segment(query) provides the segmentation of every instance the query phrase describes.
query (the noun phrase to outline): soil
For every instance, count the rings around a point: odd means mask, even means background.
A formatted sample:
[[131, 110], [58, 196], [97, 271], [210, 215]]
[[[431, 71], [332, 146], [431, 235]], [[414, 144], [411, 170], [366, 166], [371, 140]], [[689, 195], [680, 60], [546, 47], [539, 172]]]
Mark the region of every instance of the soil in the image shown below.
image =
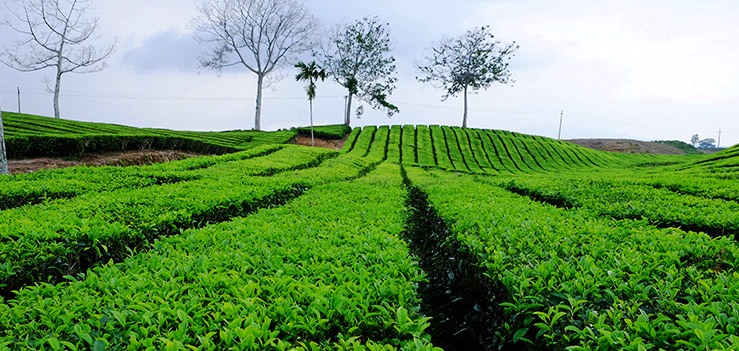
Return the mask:
[[647, 153], [652, 154], [685, 154], [683, 151], [676, 147], [669, 145], [652, 142], [648, 142], [625, 139], [574, 139], [568, 141], [582, 146], [597, 150], [614, 152], [638, 154], [643, 154]]
[[137, 150], [133, 151], [116, 152], [97, 154], [84, 154], [78, 157], [56, 158], [48, 157], [14, 160], [8, 160], [10, 174], [16, 174], [36, 171], [42, 169], [50, 169], [85, 165], [88, 166], [120, 166], [143, 165], [172, 161], [200, 155], [191, 153], [173, 150]]
[[[327, 139], [318, 138], [314, 138], [315, 142], [315, 147], [321, 147], [330, 149], [338, 151], [343, 147], [348, 137], [348, 135], [342, 139], [331, 140]], [[310, 136], [300, 136], [299, 134], [293, 142], [295, 144], [303, 145], [307, 146], [311, 146], [311, 140]]]
[[[173, 161], [203, 155], [173, 150], [137, 150], [133, 151], [116, 152], [96, 154], [87, 154], [77, 157], [56, 158], [52, 157], [47, 157], [13, 160], [8, 161], [10, 174], [15, 174], [31, 172], [43, 169], [51, 169], [76, 166], [122, 166], [143, 165]], [[342, 139], [334, 140], [315, 138], [315, 147], [321, 147], [339, 151], [342, 148], [348, 136]], [[311, 137], [299, 136], [292, 142], [296, 144], [311, 146]]]

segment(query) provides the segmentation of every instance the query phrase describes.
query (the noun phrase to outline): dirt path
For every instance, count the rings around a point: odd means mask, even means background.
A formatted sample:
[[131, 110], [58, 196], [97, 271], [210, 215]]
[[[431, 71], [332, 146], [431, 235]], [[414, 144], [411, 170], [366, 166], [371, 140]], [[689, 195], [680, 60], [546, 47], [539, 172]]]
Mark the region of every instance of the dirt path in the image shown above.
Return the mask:
[[139, 150], [135, 151], [131, 151], [96, 154], [85, 154], [79, 157], [73, 158], [55, 158], [47, 157], [16, 160], [9, 160], [9, 170], [11, 174], [16, 174], [36, 171], [42, 169], [50, 169], [85, 165], [88, 166], [104, 166], [108, 165], [119, 166], [144, 165], [178, 160], [199, 155], [180, 151], [170, 150]]
[[[173, 161], [201, 155], [197, 154], [173, 150], [138, 150], [134, 151], [115, 152], [98, 154], [85, 154], [79, 157], [70, 157], [62, 158], [46, 157], [16, 160], [9, 160], [9, 170], [11, 174], [17, 174], [37, 171], [43, 169], [51, 169], [76, 166], [122, 166], [143, 165]], [[315, 138], [315, 146], [339, 151], [343, 146], [347, 138], [337, 140], [331, 140]], [[311, 141], [310, 137], [299, 136], [291, 143], [302, 145], [311, 146]]]
[[[318, 138], [314, 138], [315, 140], [315, 147], [321, 147], [339, 151], [344, 145], [348, 137], [348, 135], [342, 139], [332, 140]], [[310, 136], [297, 136], [293, 143], [296, 144], [308, 146], [311, 146], [311, 140]]]

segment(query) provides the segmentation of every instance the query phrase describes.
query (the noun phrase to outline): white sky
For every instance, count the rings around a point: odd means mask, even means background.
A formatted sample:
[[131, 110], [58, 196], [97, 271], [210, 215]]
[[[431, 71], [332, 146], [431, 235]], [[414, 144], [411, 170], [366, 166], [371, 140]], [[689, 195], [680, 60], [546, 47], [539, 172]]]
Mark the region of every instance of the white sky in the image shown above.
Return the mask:
[[[516, 82], [513, 87], [497, 85], [470, 97], [469, 127], [500, 129], [556, 137], [560, 110], [564, 110], [563, 138], [629, 138], [642, 140], [673, 139], [688, 141], [693, 134], [716, 139], [721, 128], [721, 146], [739, 143], [739, 53], [739, 28], [736, 24], [739, 0], [609, 0], [597, 1], [575, 0], [372, 0], [353, 2], [337, 0], [306, 0], [306, 4], [325, 26], [375, 15], [390, 23], [400, 82], [390, 99], [402, 112], [390, 118], [365, 106], [365, 115], [352, 125], [413, 124], [461, 124], [462, 97], [440, 102], [442, 91], [415, 81], [414, 60], [418, 60], [433, 41], [445, 36], [456, 36], [475, 26], [490, 25], [498, 40], [517, 42], [521, 47], [509, 66]], [[188, 24], [196, 12], [195, 0], [98, 0], [95, 15], [100, 17], [100, 35], [103, 40], [118, 36], [119, 44], [105, 71], [86, 75], [65, 75], [62, 84], [61, 110], [63, 118], [172, 129], [205, 130], [252, 129], [254, 116], [255, 78], [244, 69], [218, 73], [197, 68], [197, 56], [204, 50], [194, 40]], [[280, 74], [285, 77], [264, 92], [262, 129], [270, 130], [308, 124], [308, 106], [302, 83], [295, 82], [292, 66]], [[43, 78], [53, 72], [21, 73], [0, 64], [0, 99], [4, 110], [17, 111], [16, 86], [22, 90], [22, 112], [53, 116], [52, 96], [46, 92]], [[318, 85], [314, 111], [317, 124], [341, 124], [345, 91], [335, 83], [327, 81]], [[4, 26], [0, 30], [0, 46], [5, 46], [18, 36]]]

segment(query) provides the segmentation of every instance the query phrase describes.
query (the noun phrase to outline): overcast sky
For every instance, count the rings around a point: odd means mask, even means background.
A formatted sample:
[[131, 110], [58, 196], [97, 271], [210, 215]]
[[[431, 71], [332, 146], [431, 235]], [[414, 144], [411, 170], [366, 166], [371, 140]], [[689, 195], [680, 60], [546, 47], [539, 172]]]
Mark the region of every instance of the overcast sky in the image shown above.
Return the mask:
[[[326, 27], [372, 15], [389, 22], [400, 82], [390, 99], [401, 111], [391, 118], [366, 106], [362, 120], [352, 119], [353, 125], [418, 124], [462, 124], [462, 97], [439, 101], [444, 92], [416, 81], [414, 64], [431, 44], [443, 36], [457, 36], [476, 26], [489, 25], [499, 41], [516, 41], [521, 48], [510, 64], [514, 86], [497, 85], [470, 97], [469, 127], [503, 129], [556, 138], [561, 109], [565, 112], [561, 138], [628, 138], [642, 140], [672, 139], [688, 141], [693, 134], [717, 139], [721, 128], [721, 146], [739, 144], [739, 28], [736, 24], [739, 0], [606, 0], [602, 1], [570, 0], [369, 0], [360, 2], [333, 0], [306, 0], [306, 4]], [[94, 15], [100, 17], [100, 41], [118, 38], [118, 46], [105, 72], [83, 75], [66, 74], [62, 82], [61, 110], [63, 118], [150, 127], [192, 130], [251, 129], [254, 125], [256, 78], [243, 68], [218, 73], [197, 68], [197, 57], [205, 50], [194, 39], [189, 23], [196, 14], [195, 0], [98, 0]], [[280, 74], [284, 77], [265, 90], [261, 128], [271, 130], [309, 124], [308, 104], [302, 83], [294, 82], [295, 69], [290, 66]], [[52, 95], [46, 92], [43, 80], [53, 72], [20, 73], [0, 64], [0, 96], [3, 110], [17, 111], [16, 86], [22, 90], [22, 112], [53, 116]], [[316, 124], [335, 124], [343, 122], [344, 90], [332, 81], [319, 84], [314, 105]], [[0, 46], [8, 46], [18, 35], [4, 26], [0, 30]]]

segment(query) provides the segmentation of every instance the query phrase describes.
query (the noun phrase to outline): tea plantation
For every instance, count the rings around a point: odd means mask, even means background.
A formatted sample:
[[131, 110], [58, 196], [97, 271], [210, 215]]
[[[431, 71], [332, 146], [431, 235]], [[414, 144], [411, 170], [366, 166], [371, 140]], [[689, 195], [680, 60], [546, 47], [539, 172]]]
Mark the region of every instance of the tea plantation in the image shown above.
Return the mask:
[[36, 350], [739, 350], [739, 147], [708, 156], [627, 155], [596, 151], [548, 138], [501, 131], [438, 126], [388, 126], [353, 128], [341, 152], [288, 144], [298, 131], [264, 133], [245, 131], [214, 133], [178, 132], [93, 124], [65, 129], [63, 121], [11, 115], [6, 121], [10, 150], [27, 150], [24, 156], [56, 150], [63, 145], [98, 145], [101, 150], [149, 140], [220, 154], [146, 166], [58, 169], [0, 178], [0, 349]]

